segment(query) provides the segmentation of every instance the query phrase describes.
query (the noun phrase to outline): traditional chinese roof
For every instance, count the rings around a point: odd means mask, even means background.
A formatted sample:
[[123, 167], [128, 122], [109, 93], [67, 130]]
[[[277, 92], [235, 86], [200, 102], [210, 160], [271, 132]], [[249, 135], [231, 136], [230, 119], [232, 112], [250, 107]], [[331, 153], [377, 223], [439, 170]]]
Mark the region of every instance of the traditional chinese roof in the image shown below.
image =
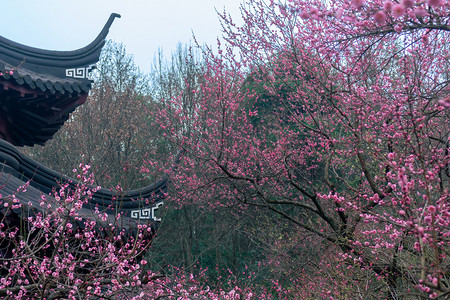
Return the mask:
[[78, 106], [85, 102], [90, 88], [92, 79], [90, 74], [98, 60], [107, 35], [114, 19], [121, 16], [117, 14], [111, 14], [107, 22], [95, 40], [88, 45], [80, 49], [71, 51], [58, 51], [39, 49], [17, 43], [0, 36], [0, 134], [2, 138], [17, 146], [31, 146], [35, 144], [43, 144], [52, 137], [68, 118], [70, 113]]
[[[11, 210], [11, 206], [5, 207], [0, 204], [0, 212], [5, 215], [7, 210], [15, 213], [20, 219], [41, 212], [45, 212], [49, 203], [55, 202], [54, 191], [58, 191], [62, 186], [66, 186], [67, 191], [74, 191], [79, 183], [76, 179], [70, 178], [52, 170], [20, 152], [13, 145], [0, 139], [0, 192], [3, 203], [11, 200], [12, 195], [21, 204], [19, 208]], [[132, 229], [142, 222], [155, 224], [159, 220], [157, 211], [161, 204], [168, 185], [168, 176], [164, 175], [161, 179], [150, 185], [140, 189], [126, 191], [122, 193], [103, 188], [93, 190], [92, 198], [84, 204], [78, 215], [83, 218], [97, 219], [101, 225], [95, 210], [107, 214], [107, 222], [113, 222], [117, 214], [121, 213], [119, 228]], [[174, 168], [178, 163], [181, 153], [175, 160]], [[42, 205], [42, 195], [46, 199]]]

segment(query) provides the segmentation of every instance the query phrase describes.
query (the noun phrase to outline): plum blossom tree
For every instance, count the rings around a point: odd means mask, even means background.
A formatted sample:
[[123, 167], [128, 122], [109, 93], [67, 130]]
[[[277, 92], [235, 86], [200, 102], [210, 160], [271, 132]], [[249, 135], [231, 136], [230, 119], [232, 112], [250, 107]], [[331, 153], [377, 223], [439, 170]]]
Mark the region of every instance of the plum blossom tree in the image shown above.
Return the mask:
[[[253, 218], [245, 218], [241, 215], [237, 215], [229, 208], [218, 209], [212, 212], [197, 205], [197, 200], [184, 197], [182, 206], [169, 202], [165, 202], [164, 210], [166, 211], [157, 236], [153, 242], [148, 258], [154, 269], [164, 268], [168, 265], [176, 266], [188, 274], [197, 273], [203, 270], [204, 278], [210, 277], [213, 281], [228, 274], [230, 269], [237, 275], [258, 258], [254, 243], [246, 237], [245, 230], [241, 230], [246, 222], [250, 223]], [[189, 120], [195, 120], [195, 105], [202, 96], [198, 89], [203, 78], [204, 64], [200, 49], [179, 46], [167, 62], [160, 53], [155, 61], [153, 71], [150, 75], [150, 85], [152, 89], [152, 97], [160, 103], [175, 96], [179, 96], [186, 122], [179, 124], [178, 130], [190, 130]], [[176, 189], [170, 189], [170, 193], [176, 193]], [[169, 144], [165, 136], [161, 139]]]
[[[311, 286], [304, 297], [368, 297], [381, 294], [392, 299], [419, 297], [444, 298], [450, 294], [450, 257], [449, 150], [450, 139], [449, 38], [450, 2], [441, 0], [417, 1], [350, 1], [292, 0], [284, 2], [251, 0], [242, 6], [243, 25], [239, 26], [225, 13], [221, 15], [226, 45], [220, 46], [217, 55], [212, 50], [205, 55], [207, 69], [199, 87], [193, 92], [203, 95], [193, 99], [188, 128], [179, 125], [187, 122], [180, 96], [169, 99], [157, 118], [168, 136], [187, 152], [173, 183], [182, 193], [173, 196], [173, 201], [182, 203], [184, 199], [194, 199], [203, 208], [231, 207], [244, 213], [254, 206], [276, 219], [290, 224], [291, 242], [301, 246], [314, 245], [315, 250], [304, 257], [302, 272], [292, 273], [298, 284]], [[319, 253], [325, 258], [319, 264], [315, 259]], [[272, 107], [273, 111], [259, 111], [260, 107]]]
[[[143, 268], [147, 262], [141, 258], [148, 247], [154, 232], [150, 225], [140, 225], [134, 235], [119, 229], [118, 222], [119, 216], [113, 220], [107, 218], [105, 213], [97, 210], [88, 218], [79, 211], [97, 189], [92, 187], [93, 177], [89, 170], [89, 166], [80, 166], [77, 177], [81, 181], [73, 191], [67, 186], [63, 186], [52, 195], [41, 195], [40, 207], [24, 207], [18, 200], [26, 191], [28, 183], [18, 189], [16, 193], [0, 200], [3, 209], [0, 215], [0, 241], [1, 245], [0, 270], [2, 277], [0, 281], [0, 296], [5, 299], [108, 299], [133, 292], [150, 280]], [[22, 209], [22, 218], [18, 218], [15, 214]]]

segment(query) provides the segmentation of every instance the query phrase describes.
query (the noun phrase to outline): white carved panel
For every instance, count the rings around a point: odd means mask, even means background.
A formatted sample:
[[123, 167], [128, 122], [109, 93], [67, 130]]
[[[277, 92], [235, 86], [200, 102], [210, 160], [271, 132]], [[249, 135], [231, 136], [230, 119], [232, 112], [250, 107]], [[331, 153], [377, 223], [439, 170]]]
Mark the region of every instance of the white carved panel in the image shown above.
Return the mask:
[[87, 67], [78, 68], [74, 68], [66, 69], [66, 77], [70, 77], [75, 78], [82, 79], [86, 78], [92, 80], [92, 72], [90, 72], [94, 69], [95, 65], [96, 64], [92, 64]]
[[155, 211], [159, 209], [159, 207], [164, 203], [162, 202], [158, 202], [154, 207], [131, 211], [131, 218], [136, 219], [152, 219], [155, 221], [161, 221], [161, 218], [156, 218], [155, 215]]

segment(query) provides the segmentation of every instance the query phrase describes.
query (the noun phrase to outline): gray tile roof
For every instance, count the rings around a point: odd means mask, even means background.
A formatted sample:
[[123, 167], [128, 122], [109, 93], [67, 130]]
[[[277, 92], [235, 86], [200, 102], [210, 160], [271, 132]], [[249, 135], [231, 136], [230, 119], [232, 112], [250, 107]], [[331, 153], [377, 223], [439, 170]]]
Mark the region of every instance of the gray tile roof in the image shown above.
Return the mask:
[[113, 20], [121, 15], [111, 14], [105, 26], [94, 41], [81, 49], [70, 51], [58, 51], [39, 49], [17, 43], [0, 36], [0, 132], [3, 138], [17, 146], [32, 146], [36, 144], [43, 144], [55, 134], [69, 117], [70, 113], [78, 106], [85, 102], [92, 82], [91, 73], [99, 59], [100, 53]]
[[[24, 213], [28, 215], [34, 215], [39, 212], [43, 212], [48, 208], [40, 205], [41, 195], [45, 195], [46, 203], [54, 203], [53, 191], [58, 191], [62, 185], [67, 185], [67, 190], [74, 191], [79, 183], [78, 181], [54, 171], [20, 152], [12, 145], [0, 139], [0, 186], [1, 202], [5, 202], [14, 195], [21, 205], [20, 208], [11, 210], [9, 206], [0, 205], [0, 212], [5, 215], [7, 211], [13, 212], [22, 218]], [[138, 224], [149, 223], [156, 225], [158, 220], [157, 211], [161, 205], [167, 189], [168, 178], [167, 174], [153, 184], [140, 189], [131, 190], [118, 194], [117, 191], [101, 188], [93, 192], [92, 197], [83, 206], [78, 215], [83, 218], [98, 219], [98, 215], [93, 212], [95, 207], [101, 212], [107, 213], [107, 222], [114, 222], [116, 213], [121, 213], [119, 228], [128, 229], [134, 229]], [[20, 187], [25, 186], [28, 181], [29, 184], [24, 192]], [[102, 221], [97, 220], [101, 226]]]

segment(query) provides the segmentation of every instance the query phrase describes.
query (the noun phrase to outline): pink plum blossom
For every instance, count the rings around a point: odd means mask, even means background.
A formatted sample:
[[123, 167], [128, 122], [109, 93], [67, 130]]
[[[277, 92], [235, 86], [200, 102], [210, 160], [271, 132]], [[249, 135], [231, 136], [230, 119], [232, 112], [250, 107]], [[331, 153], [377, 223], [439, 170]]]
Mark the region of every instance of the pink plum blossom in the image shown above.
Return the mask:
[[412, 8], [415, 4], [415, 0], [403, 0], [402, 3], [403, 4], [405, 8]]
[[359, 9], [358, 10], [362, 8], [365, 2], [365, 0], [352, 0], [352, 5], [355, 9]]
[[384, 11], [389, 12], [391, 12], [393, 7], [393, 4], [391, 0], [386, 0], [383, 5], [383, 7]]
[[414, 9], [414, 15], [415, 13], [416, 17], [421, 18], [428, 16], [428, 12], [426, 11], [424, 7], [420, 6]]
[[436, 212], [436, 207], [432, 205], [431, 204], [428, 208], [428, 210], [431, 214], [435, 214]]
[[305, 20], [310, 18], [310, 14], [306, 11], [303, 10], [300, 14], [300, 16], [302, 19], [306, 19]]
[[406, 7], [402, 4], [397, 4], [393, 5], [393, 10], [392, 8], [393, 16], [396, 18], [398, 18], [404, 15], [406, 11], [405, 8]]
[[386, 13], [383, 11], [379, 11], [374, 14], [374, 20], [379, 24], [384, 24], [386, 21], [386, 17], [387, 19]]
[[429, 6], [436, 8], [437, 7], [442, 5], [442, 1], [440, 0], [428, 0], [427, 2]]
[[450, 97], [447, 97], [439, 100], [439, 104], [447, 108], [450, 107]]

